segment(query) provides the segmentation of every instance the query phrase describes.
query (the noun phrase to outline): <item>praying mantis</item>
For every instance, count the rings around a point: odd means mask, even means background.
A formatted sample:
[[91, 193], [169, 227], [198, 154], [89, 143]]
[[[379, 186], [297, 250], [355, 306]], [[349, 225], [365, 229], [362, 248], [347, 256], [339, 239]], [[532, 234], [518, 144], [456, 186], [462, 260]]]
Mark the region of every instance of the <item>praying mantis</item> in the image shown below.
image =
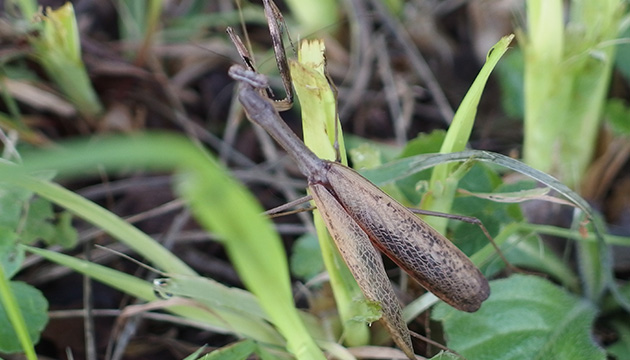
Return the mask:
[[[466, 255], [442, 235], [409, 210], [352, 169], [339, 163], [320, 159], [295, 135], [279, 116], [278, 109], [287, 109], [287, 102], [273, 102], [265, 95], [263, 90], [269, 88], [266, 76], [257, 73], [251, 64], [249, 55], [238, 37], [228, 30], [232, 39], [249, 69], [236, 64], [230, 68], [229, 75], [240, 83], [238, 97], [249, 119], [263, 128], [281, 145], [294, 160], [308, 181], [309, 191], [340, 253], [367, 299], [379, 303], [382, 309], [382, 321], [398, 347], [411, 359], [415, 359], [409, 331], [402, 317], [401, 306], [385, 271], [379, 251], [386, 255], [429, 291], [450, 305], [462, 311], [473, 312], [479, 309], [483, 301], [489, 297], [490, 291], [488, 281]], [[278, 52], [284, 52], [278, 26], [278, 11], [270, 0], [264, 0], [265, 10], [274, 43], [276, 58], [289, 95], [290, 79], [285, 55]]]

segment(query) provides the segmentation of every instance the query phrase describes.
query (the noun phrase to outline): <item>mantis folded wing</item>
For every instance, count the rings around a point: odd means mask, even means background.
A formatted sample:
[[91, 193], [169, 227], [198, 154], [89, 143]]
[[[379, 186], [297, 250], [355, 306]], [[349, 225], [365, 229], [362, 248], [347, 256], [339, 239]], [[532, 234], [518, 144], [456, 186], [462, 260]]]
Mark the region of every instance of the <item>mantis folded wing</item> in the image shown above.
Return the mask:
[[422, 220], [353, 170], [341, 164], [320, 159], [308, 149], [281, 119], [270, 100], [263, 97], [257, 89], [267, 87], [267, 81], [264, 76], [236, 65], [230, 68], [230, 76], [242, 83], [238, 97], [251, 121], [260, 125], [293, 157], [303, 174], [307, 177], [311, 194], [337, 247], [368, 300], [380, 303], [383, 311], [382, 320], [396, 343], [410, 359], [415, 359], [408, 329], [402, 317], [400, 304], [385, 272], [381, 258], [376, 249], [384, 253], [424, 287], [452, 306], [460, 310], [472, 312], [477, 310], [490, 293], [488, 282], [470, 260], [454, 245]]

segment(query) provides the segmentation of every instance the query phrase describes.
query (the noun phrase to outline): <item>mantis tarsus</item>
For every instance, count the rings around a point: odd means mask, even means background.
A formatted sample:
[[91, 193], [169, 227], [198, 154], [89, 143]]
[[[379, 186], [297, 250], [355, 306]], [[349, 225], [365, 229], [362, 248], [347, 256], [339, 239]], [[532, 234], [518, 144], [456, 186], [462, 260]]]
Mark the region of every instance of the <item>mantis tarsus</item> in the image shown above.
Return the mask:
[[[423, 286], [447, 303], [460, 310], [471, 312], [478, 310], [484, 300], [488, 298], [490, 291], [488, 282], [467, 256], [447, 239], [402, 205], [353, 170], [339, 163], [320, 159], [298, 138], [280, 118], [277, 109], [285, 109], [284, 103], [278, 106], [262, 95], [261, 90], [268, 87], [267, 78], [255, 72], [249, 61], [250, 69], [235, 65], [230, 68], [229, 75], [242, 83], [238, 96], [250, 120], [264, 128], [293, 158], [307, 179], [310, 192], [338, 249], [368, 300], [380, 303], [383, 313], [382, 320], [396, 343], [410, 359], [415, 359], [408, 329], [402, 317], [401, 307], [387, 276], [378, 250], [384, 253]], [[277, 57], [282, 76], [289, 77], [285, 57]], [[230, 33], [245, 60], [250, 59], [237, 37]], [[277, 19], [269, 19], [270, 27], [277, 26]], [[271, 31], [274, 39], [279, 36], [276, 29]], [[269, 0], [264, 0], [266, 8], [271, 6]]]

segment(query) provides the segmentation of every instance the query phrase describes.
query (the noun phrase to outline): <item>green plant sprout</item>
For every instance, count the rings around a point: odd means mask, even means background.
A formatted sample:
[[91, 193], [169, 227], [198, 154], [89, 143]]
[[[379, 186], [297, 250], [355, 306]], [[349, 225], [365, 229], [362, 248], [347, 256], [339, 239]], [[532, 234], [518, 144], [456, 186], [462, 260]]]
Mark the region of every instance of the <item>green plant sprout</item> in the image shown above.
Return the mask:
[[621, 0], [588, 1], [580, 0], [570, 1], [568, 22], [565, 26], [564, 2], [560, 0], [527, 0], [527, 30], [518, 32], [519, 44], [523, 52], [525, 70], [524, 75], [525, 120], [523, 154], [523, 160], [534, 167], [552, 174], [573, 188], [578, 188], [594, 154], [595, 143], [602, 118], [602, 113], [614, 63], [616, 47], [614, 41], [623, 30], [625, 2]]

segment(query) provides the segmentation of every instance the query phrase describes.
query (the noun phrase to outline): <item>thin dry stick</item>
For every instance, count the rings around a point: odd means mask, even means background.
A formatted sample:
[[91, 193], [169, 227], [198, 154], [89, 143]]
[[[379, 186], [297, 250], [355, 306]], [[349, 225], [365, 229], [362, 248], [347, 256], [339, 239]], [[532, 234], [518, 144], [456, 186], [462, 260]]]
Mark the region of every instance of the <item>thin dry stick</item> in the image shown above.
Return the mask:
[[427, 86], [434, 98], [440, 112], [447, 124], [451, 124], [454, 114], [453, 110], [432, 72], [422, 55], [414, 44], [406, 30], [400, 24], [393, 20], [387, 9], [383, 4], [381, 0], [371, 0], [372, 5], [383, 22], [390, 30], [394, 36], [398, 39], [409, 58], [414, 69], [425, 82]]
[[387, 101], [395, 132], [396, 142], [400, 147], [407, 143], [406, 130], [406, 123], [402, 117], [402, 110], [397, 90], [396, 82], [394, 78], [394, 74], [392, 70], [384, 34], [380, 34], [376, 37], [375, 46], [382, 50], [377, 53], [378, 69], [384, 88], [385, 97]]
[[365, 89], [367, 88], [373, 71], [371, 66], [375, 57], [375, 48], [372, 42], [373, 36], [372, 29], [373, 25], [372, 18], [368, 13], [363, 0], [345, 0], [349, 2], [353, 9], [347, 13], [353, 17], [350, 22], [353, 41], [351, 43], [352, 48], [350, 56], [351, 62], [348, 74], [347, 79], [351, 79], [351, 87], [345, 97], [346, 101], [339, 109], [339, 117], [343, 119], [359, 104], [365, 93]]

